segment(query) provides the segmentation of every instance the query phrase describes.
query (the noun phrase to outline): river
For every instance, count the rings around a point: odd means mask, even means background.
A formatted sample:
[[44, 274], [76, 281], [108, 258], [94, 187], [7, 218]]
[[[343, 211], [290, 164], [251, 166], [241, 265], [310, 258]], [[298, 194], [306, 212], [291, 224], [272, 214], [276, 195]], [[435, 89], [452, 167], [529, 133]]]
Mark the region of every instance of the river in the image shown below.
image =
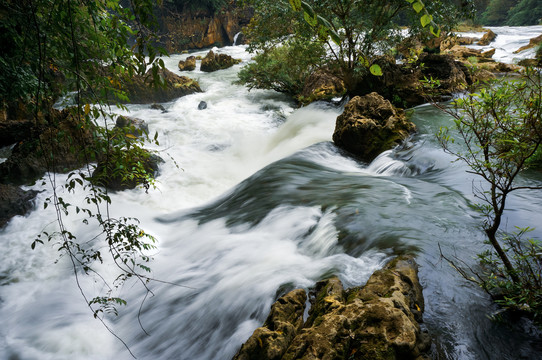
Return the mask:
[[[112, 215], [138, 217], [144, 230], [156, 236], [158, 242], [151, 267], [155, 278], [182, 286], [152, 282], [150, 286], [154, 294], [143, 303], [140, 319], [146, 334], [138, 323], [138, 313], [145, 291], [131, 282], [121, 291], [129, 306], [119, 308], [120, 316], [106, 320], [113, 331], [126, 342], [138, 359], [230, 359], [255, 328], [262, 323], [277, 296], [292, 288], [308, 288], [325, 275], [337, 274], [348, 287], [361, 284], [395, 254], [416, 253], [426, 305], [424, 319], [435, 343], [435, 354], [442, 359], [542, 359], [542, 348], [526, 320], [510, 326], [487, 319], [497, 309], [482, 290], [464, 280], [440, 257], [439, 246], [447, 256], [456, 256], [475, 268], [475, 254], [484, 249], [480, 215], [473, 209], [472, 185], [480, 180], [467, 173], [467, 167], [442, 151], [434, 136], [440, 126], [449, 125], [451, 120], [429, 104], [414, 108], [412, 118], [420, 130], [405, 145], [384, 153], [370, 164], [361, 163], [333, 146], [331, 136], [341, 107], [318, 102], [297, 110], [289, 99], [272, 91], [252, 90], [232, 84], [240, 67], [251, 59], [243, 45], [218, 49], [244, 61], [233, 68], [207, 74], [198, 70], [188, 74], [198, 80], [205, 91], [164, 104], [166, 114], [142, 105], [129, 105], [130, 115], [144, 119], [159, 136], [160, 144], [154, 147], [166, 161], [161, 166], [156, 190], [138, 189], [112, 193]], [[43, 210], [43, 203], [52, 191], [38, 184], [29, 188], [42, 190], [31, 213], [13, 218], [0, 233], [0, 356], [1, 360], [131, 359], [123, 345], [93, 318], [77, 288], [69, 261], [59, 257], [53, 244], [30, 249], [30, 243], [41, 230], [54, 228], [55, 212], [50, 208]], [[504, 223], [508, 226], [542, 226], [542, 192], [526, 191], [512, 196]], [[542, 33], [542, 26], [527, 28], [493, 28], [498, 35], [496, 44], [526, 44], [532, 33]], [[74, 213], [65, 220], [81, 240], [94, 236]], [[83, 276], [80, 285], [91, 294], [103, 290], [99, 282]], [[541, 184], [542, 174], [529, 172], [522, 175], [521, 182]], [[174, 55], [166, 60], [166, 66], [175, 72], [178, 60], [188, 55]], [[514, 61], [511, 50], [502, 45], [501, 61]], [[81, 195], [62, 194], [70, 203], [82, 202]], [[112, 275], [109, 265], [98, 267], [104, 276]], [[207, 101], [208, 109], [198, 110], [199, 101]], [[541, 238], [542, 227], [530, 234]], [[67, 175], [56, 175], [59, 182]]]

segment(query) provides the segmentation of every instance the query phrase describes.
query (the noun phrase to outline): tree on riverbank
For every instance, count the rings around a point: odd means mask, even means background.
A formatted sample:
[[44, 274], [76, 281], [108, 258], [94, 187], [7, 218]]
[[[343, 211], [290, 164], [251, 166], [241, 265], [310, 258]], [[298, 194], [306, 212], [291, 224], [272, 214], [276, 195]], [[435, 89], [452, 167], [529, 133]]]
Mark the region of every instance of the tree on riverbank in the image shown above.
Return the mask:
[[[460, 269], [467, 279], [474, 281], [486, 290], [502, 306], [507, 309], [524, 311], [531, 315], [538, 324], [542, 326], [542, 244], [540, 240], [523, 238], [530, 229], [520, 229], [511, 233], [501, 229], [508, 198], [512, 192], [542, 189], [540, 185], [518, 182], [518, 175], [529, 166], [542, 149], [542, 74], [529, 70], [521, 79], [502, 79], [494, 81], [489, 87], [455, 100], [453, 109], [442, 108], [454, 118], [454, 127], [441, 129], [438, 137], [444, 149], [466, 163], [470, 167], [470, 172], [482, 178], [483, 182], [478, 186], [473, 186], [474, 195], [480, 202], [477, 207], [485, 218], [483, 225], [491, 249], [479, 254], [484, 270], [483, 274], [470, 274]], [[454, 145], [454, 138], [460, 139], [461, 146]]]
[[[108, 104], [127, 100], [123, 83], [138, 74], [153, 79], [157, 87], [163, 83], [158, 71], [165, 66], [159, 56], [163, 53], [151, 45], [150, 30], [154, 25], [153, 12], [154, 0], [134, 1], [123, 7], [118, 0], [92, 2], [76, 0], [51, 1], [47, 0], [6, 0], [0, 6], [0, 60], [3, 70], [0, 74], [0, 92], [2, 111], [8, 117], [20, 117], [33, 121], [32, 132], [39, 134], [28, 143], [35, 147], [34, 151], [49, 172], [46, 177], [53, 193], [43, 206], [53, 205], [57, 216], [57, 228], [39, 235], [32, 244], [32, 248], [47, 241], [56, 244], [59, 250], [71, 260], [76, 278], [82, 273], [95, 275], [104, 285], [106, 293], [90, 298], [81, 290], [95, 317], [101, 318], [104, 312], [116, 312], [115, 306], [126, 302], [115, 295], [124, 282], [132, 278], [147, 286], [150, 256], [148, 252], [153, 248], [154, 238], [139, 228], [137, 219], [115, 218], [109, 216], [110, 198], [106, 189], [93, 185], [101, 180], [94, 175], [94, 182], [89, 182], [93, 168], [90, 164], [100, 159], [111, 165], [102, 176], [131, 180], [138, 178], [151, 183], [153, 179], [142, 164], [149, 155], [143, 148], [143, 142], [129, 132], [112, 129], [108, 122], [114, 116]], [[65, 226], [65, 218], [72, 213], [85, 215], [82, 221], [89, 226], [89, 238], [79, 239]], [[79, 159], [74, 164], [86, 164], [84, 168], [70, 173], [65, 184], [58, 183], [54, 171], [62, 170], [66, 155]], [[94, 264], [104, 262], [108, 258], [118, 267], [118, 276], [111, 284], [94, 271]], [[87, 208], [70, 204], [60, 196], [60, 187], [69, 192], [78, 192], [84, 195]], [[61, 95], [67, 95], [67, 107], [62, 112], [52, 107]]]
[[[325, 0], [327, 1], [278, 1], [247, 1], [255, 10], [255, 15], [248, 28], [249, 51], [256, 53], [255, 62], [244, 68], [240, 74], [240, 80], [250, 87], [263, 88], [270, 88], [291, 94], [292, 89], [301, 89], [308, 75], [318, 68], [334, 74], [342, 79], [347, 92], [351, 92], [358, 87], [364, 77], [370, 74], [378, 75], [382, 72], [376, 63], [378, 58], [386, 54], [390, 55], [392, 50], [402, 39], [401, 26], [408, 24], [411, 34], [422, 34], [427, 37], [438, 36], [441, 30], [446, 33], [458, 19], [472, 11], [471, 2], [467, 1], [461, 6], [456, 6], [454, 1], [427, 2], [404, 0], [382, 1]], [[290, 60], [280, 57], [285, 53], [291, 53]], [[267, 69], [274, 69], [273, 75], [267, 73]], [[313, 56], [319, 52], [325, 56]], [[306, 70], [300, 74], [300, 67]]]

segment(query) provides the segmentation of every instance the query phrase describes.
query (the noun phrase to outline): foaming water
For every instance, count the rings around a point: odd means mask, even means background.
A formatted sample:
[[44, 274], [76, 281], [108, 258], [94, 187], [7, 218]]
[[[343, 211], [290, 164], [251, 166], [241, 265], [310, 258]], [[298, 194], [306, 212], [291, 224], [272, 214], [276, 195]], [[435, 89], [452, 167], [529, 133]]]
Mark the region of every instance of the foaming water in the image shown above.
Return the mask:
[[[154, 277], [166, 283], [150, 282], [153, 295], [145, 299], [145, 291], [135, 283], [125, 286], [120, 295], [129, 302], [117, 318], [107, 317], [107, 324], [122, 338], [139, 359], [230, 359], [240, 346], [265, 319], [275, 298], [294, 288], [308, 288], [325, 276], [338, 275], [347, 286], [361, 285], [394, 254], [417, 253], [426, 304], [425, 321], [435, 341], [440, 359], [516, 359], [518, 350], [524, 358], [541, 358], [542, 351], [525, 331], [490, 322], [486, 316], [495, 309], [485, 294], [465, 281], [439, 257], [440, 252], [456, 255], [475, 267], [474, 254], [484, 248], [479, 216], [473, 209], [472, 184], [476, 179], [442, 150], [432, 134], [452, 120], [427, 105], [415, 108], [413, 118], [420, 132], [402, 147], [385, 152], [367, 165], [334, 146], [330, 139], [340, 108], [318, 103], [298, 109], [286, 98], [272, 91], [254, 91], [232, 84], [240, 67], [251, 58], [242, 45], [218, 49], [244, 61], [230, 69], [208, 74], [197, 70], [186, 74], [198, 79], [205, 91], [164, 104], [165, 114], [142, 105], [129, 105], [130, 115], [146, 119], [151, 133], [158, 132], [161, 145], [154, 147], [165, 161], [161, 166], [156, 190], [135, 189], [112, 194], [111, 215], [138, 217], [144, 230], [156, 236], [159, 242], [151, 266]], [[0, 359], [131, 359], [128, 351], [94, 319], [78, 292], [68, 258], [58, 259], [54, 244], [30, 249], [30, 242], [39, 231], [55, 229], [53, 209], [41, 210], [50, 190], [43, 191], [36, 200], [37, 210], [24, 217], [15, 217], [0, 233], [4, 250], [0, 255]], [[542, 195], [533, 191], [512, 196], [506, 222], [532, 226], [540, 223]], [[95, 234], [73, 213], [65, 221], [82, 241], [90, 241]], [[82, 277], [80, 286], [91, 295], [104, 290], [92, 278]], [[520, 179], [527, 184], [540, 184], [540, 174], [528, 174]], [[115, 270], [106, 263], [98, 268], [106, 278], [114, 278]], [[178, 60], [189, 55], [169, 57], [165, 65], [175, 71]], [[81, 204], [81, 195], [61, 194], [69, 203]], [[199, 101], [206, 101], [207, 109], [198, 110]], [[66, 175], [56, 175], [60, 183]]]
[[[506, 63], [517, 63], [519, 60], [527, 58], [534, 58], [536, 47], [523, 51], [517, 54], [513, 53], [529, 43], [530, 39], [534, 38], [542, 34], [542, 25], [537, 26], [509, 27], [485, 27], [488, 29], [492, 30], [497, 36], [493, 42], [486, 46], [474, 45], [468, 45], [467, 47], [478, 49], [485, 51], [492, 49], [496, 50], [494, 55], [491, 57], [496, 61]], [[481, 32], [482, 33], [462, 33], [463, 36], [470, 36], [480, 38], [485, 33]]]

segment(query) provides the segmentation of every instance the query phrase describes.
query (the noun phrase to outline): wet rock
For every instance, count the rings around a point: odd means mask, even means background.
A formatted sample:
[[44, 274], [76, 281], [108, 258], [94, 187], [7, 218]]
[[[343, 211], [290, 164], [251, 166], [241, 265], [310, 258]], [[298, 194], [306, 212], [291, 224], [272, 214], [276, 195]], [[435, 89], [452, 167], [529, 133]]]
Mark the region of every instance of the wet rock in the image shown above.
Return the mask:
[[390, 102], [378, 94], [374, 92], [362, 97], [357, 96], [351, 99], [345, 108], [343, 113], [337, 118], [335, 130], [333, 136], [333, 140], [336, 145], [358, 156], [365, 161], [371, 161], [382, 152], [393, 147], [408, 137], [409, 134], [415, 131], [415, 125], [406, 119], [404, 112], [400, 109], [395, 108]]
[[156, 110], [161, 110], [163, 114], [164, 113], [168, 111], [164, 108], [164, 106], [163, 105], [155, 103], [153, 103], [150, 107], [151, 109]]
[[466, 60], [470, 58], [477, 58], [482, 57], [482, 50], [476, 49], [467, 48], [463, 46], [457, 45], [456, 45], [444, 51], [443, 50], [443, 54], [451, 55], [453, 57], [459, 60]]
[[315, 101], [322, 100], [330, 100], [335, 97], [342, 97], [346, 92], [343, 80], [327, 71], [323, 70], [318, 70], [310, 75], [305, 82], [302, 92], [297, 97], [298, 101], [303, 104], [308, 104]]
[[486, 46], [493, 42], [497, 36], [493, 31], [488, 29], [486, 32], [478, 42], [478, 45]]
[[491, 49], [487, 51], [481, 53], [481, 57], [486, 58], [492, 58], [494, 55], [496, 51], [496, 49]]
[[149, 131], [147, 123], [141, 119], [127, 116], [119, 115], [116, 120], [116, 124], [115, 127], [123, 129], [126, 134], [130, 134], [138, 137], [148, 133]]
[[34, 207], [33, 200], [38, 192], [34, 191], [25, 191], [18, 187], [12, 185], [0, 184], [0, 228], [4, 226], [13, 216], [20, 215], [24, 215]]
[[234, 358], [234, 360], [257, 360], [280, 359], [286, 351], [296, 335], [301, 329], [303, 325], [303, 315], [307, 296], [303, 289], [296, 289], [278, 299], [273, 305], [270, 313], [263, 326], [255, 330], [253, 334], [241, 348]]
[[198, 110], [202, 110], [207, 108], [207, 103], [204, 101], [200, 101], [200, 103], [198, 105]]
[[[417, 276], [417, 266], [411, 256], [402, 256], [392, 261], [383, 269], [374, 273], [364, 287], [356, 287], [345, 291], [339, 279], [335, 277], [318, 283], [315, 288], [311, 291], [309, 317], [302, 328], [298, 327], [304, 298], [304, 290], [295, 290], [278, 300], [263, 327], [256, 329], [254, 333], [244, 345], [234, 359], [283, 360], [308, 359], [424, 359], [430, 347], [430, 337], [421, 327], [424, 304], [422, 289]], [[277, 307], [285, 307], [287, 316], [279, 317], [275, 315]]]
[[118, 99], [121, 102], [138, 103], [142, 104], [159, 103], [167, 102], [180, 97], [202, 91], [197, 81], [185, 76], [179, 76], [166, 69], [160, 69], [158, 75], [165, 80], [166, 87], [153, 85], [153, 77], [150, 71], [142, 76], [138, 75], [128, 80], [123, 84], [128, 96], [129, 100]]
[[451, 36], [441, 41], [440, 46], [440, 51], [444, 51], [450, 49], [455, 46], [460, 45], [469, 45], [473, 44], [476, 40], [476, 38], [469, 37]]
[[[102, 186], [114, 191], [120, 191], [128, 189], [132, 189], [140, 185], [146, 188], [150, 187], [145, 176], [132, 176], [128, 178], [123, 178], [117, 171], [114, 157], [102, 157], [92, 174], [90, 181], [97, 186]], [[164, 162], [163, 159], [156, 155], [144, 149], [144, 153], [130, 158], [127, 164], [125, 164], [125, 168], [131, 168], [137, 166], [138, 163], [142, 163], [145, 173], [152, 177], [155, 177], [159, 169], [159, 164]], [[130, 175], [134, 175], [133, 171]]]
[[247, 39], [244, 33], [242, 32], [240, 32], [236, 34], [236, 37], [234, 37], [234, 41], [233, 45], [243, 45], [247, 43]]
[[180, 60], [178, 64], [178, 67], [180, 71], [192, 71], [196, 69], [196, 57], [194, 56], [190, 56], [185, 60]]
[[232, 58], [232, 57], [226, 54], [215, 54], [211, 49], [207, 54], [202, 60], [200, 67], [200, 70], [206, 72], [211, 72], [232, 67], [232, 66], [241, 62], [241, 60]]
[[542, 44], [542, 34], [534, 38], [530, 39], [529, 44], [526, 45], [519, 48], [518, 50], [514, 51], [514, 54], [516, 54], [528, 49], [532, 48], [540, 44]]

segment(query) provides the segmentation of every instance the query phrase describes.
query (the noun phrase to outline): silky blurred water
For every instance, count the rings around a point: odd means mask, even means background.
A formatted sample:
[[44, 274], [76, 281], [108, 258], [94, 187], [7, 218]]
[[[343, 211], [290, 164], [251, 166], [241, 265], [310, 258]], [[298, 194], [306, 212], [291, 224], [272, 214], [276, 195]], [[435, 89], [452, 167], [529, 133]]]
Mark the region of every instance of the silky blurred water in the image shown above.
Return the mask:
[[[412, 119], [420, 130], [405, 145], [386, 152], [367, 165], [336, 148], [330, 140], [340, 108], [319, 102], [298, 110], [285, 96], [270, 91], [248, 90], [233, 83], [239, 68], [251, 60], [243, 45], [214, 50], [244, 60], [233, 68], [208, 74], [196, 70], [187, 74], [199, 81], [204, 91], [164, 104], [167, 113], [149, 109], [148, 105], [129, 105], [130, 115], [146, 120], [151, 133], [158, 132], [160, 145], [154, 147], [164, 159], [155, 190], [134, 189], [112, 194], [112, 216], [137, 216], [144, 230], [156, 236], [158, 243], [151, 266], [153, 276], [168, 283], [150, 282], [153, 293], [140, 307], [146, 291], [136, 283], [128, 283], [119, 294], [129, 302], [117, 318], [108, 317], [107, 323], [139, 359], [229, 359], [267, 315], [273, 301], [288, 290], [309, 287], [326, 275], [337, 274], [347, 286], [363, 284], [374, 271], [395, 254], [416, 253], [426, 304], [425, 322], [433, 337], [435, 354], [444, 359], [542, 359], [542, 350], [526, 324], [510, 326], [489, 321], [488, 317], [496, 308], [481, 290], [463, 280], [440, 256], [440, 250], [476, 266], [475, 254], [484, 248], [479, 216], [473, 209], [472, 185], [478, 181], [441, 149], [434, 136], [440, 126], [450, 124], [450, 119], [429, 105], [415, 107]], [[24, 217], [15, 217], [0, 233], [3, 250], [0, 254], [0, 359], [131, 359], [125, 347], [92, 317], [75, 283], [72, 268], [67, 258], [59, 258], [53, 244], [30, 249], [30, 243], [41, 230], [55, 228], [55, 214], [51, 208], [43, 210], [43, 203], [52, 190], [43, 189], [36, 201], [36, 210]], [[541, 226], [542, 198], [540, 192], [528, 191], [511, 197], [504, 226]], [[81, 223], [82, 216], [70, 215], [65, 222], [82, 241], [92, 239], [93, 231]], [[82, 289], [94, 296], [104, 290], [100, 282], [90, 277], [80, 277]], [[528, 172], [520, 181], [541, 184], [542, 175]], [[176, 55], [166, 60], [166, 66], [175, 71], [178, 60], [189, 55]], [[114, 277], [113, 267], [105, 264], [97, 268], [106, 277]], [[72, 203], [83, 202], [79, 195], [61, 194]], [[198, 110], [199, 101], [207, 101], [208, 109]], [[60, 184], [67, 176], [55, 175]], [[541, 237], [540, 229], [532, 234]]]

